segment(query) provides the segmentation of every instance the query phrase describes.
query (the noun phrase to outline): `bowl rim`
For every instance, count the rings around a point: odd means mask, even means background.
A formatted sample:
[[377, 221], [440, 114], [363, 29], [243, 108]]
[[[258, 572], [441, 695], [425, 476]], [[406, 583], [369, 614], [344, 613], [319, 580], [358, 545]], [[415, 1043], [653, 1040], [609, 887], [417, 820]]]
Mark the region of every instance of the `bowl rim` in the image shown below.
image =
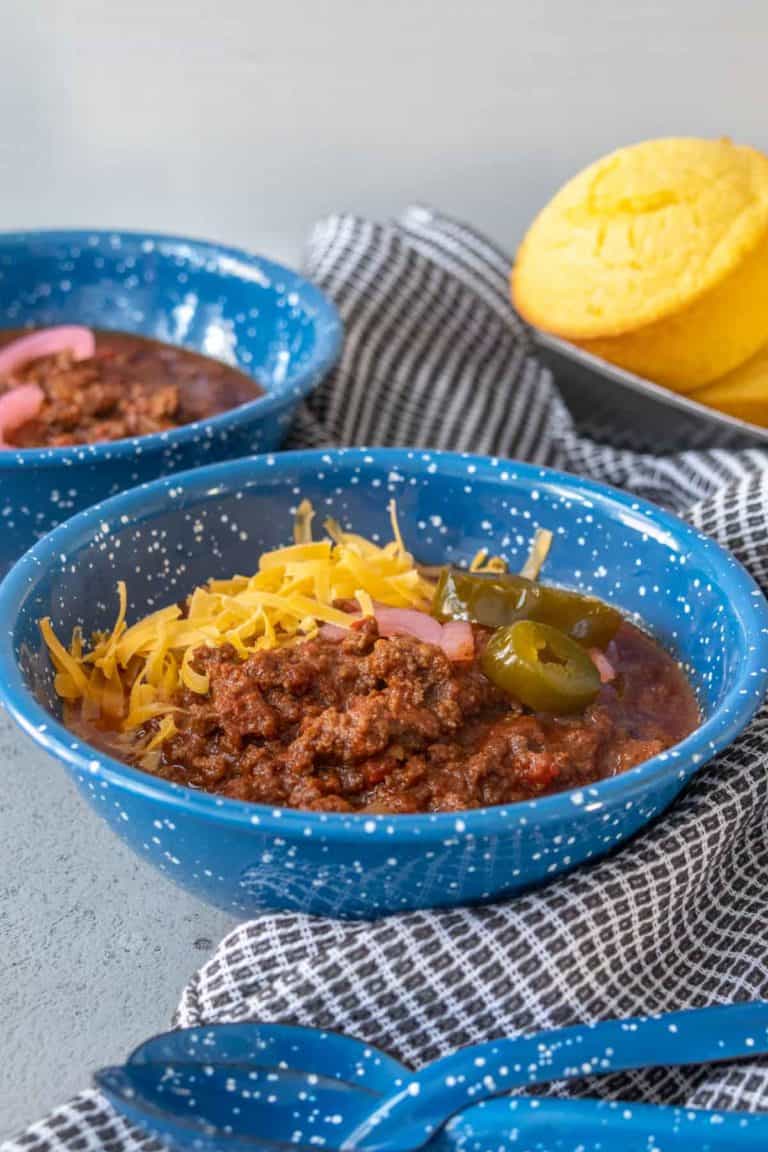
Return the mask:
[[578, 810], [597, 811], [618, 797], [628, 801], [662, 777], [678, 777], [680, 785], [738, 736], [760, 707], [768, 685], [768, 603], [759, 587], [739, 562], [719, 544], [673, 514], [635, 495], [561, 471], [502, 458], [427, 449], [354, 447], [309, 449], [244, 457], [178, 473], [139, 485], [78, 513], [43, 537], [17, 561], [0, 585], [0, 617], [15, 622], [24, 599], [53, 558], [67, 552], [70, 541], [79, 544], [84, 531], [89, 534], [94, 523], [135, 512], [138, 519], [146, 519], [164, 505], [166, 489], [183, 484], [193, 498], [236, 490], [239, 483], [254, 486], [260, 476], [303, 466], [312, 469], [338, 461], [381, 464], [382, 468], [408, 470], [416, 459], [463, 478], [471, 468], [472, 479], [564, 488], [601, 506], [606, 513], [640, 515], [652, 526], [714, 564], [718, 583], [743, 638], [744, 655], [734, 681], [716, 711], [678, 745], [619, 775], [588, 785], [513, 804], [436, 813], [402, 814], [337, 813], [275, 807], [223, 797], [160, 779], [125, 764], [76, 739], [60, 721], [40, 705], [24, 681], [14, 653], [11, 627], [0, 630], [0, 702], [33, 741], [84, 779], [99, 779], [168, 807], [243, 828], [256, 824], [261, 831], [312, 834], [313, 825], [325, 840], [362, 841], [381, 831], [405, 841], [435, 842], [453, 834], [488, 836], [521, 824], [542, 825], [572, 819]]
[[110, 441], [51, 448], [41, 447], [0, 451], [0, 472], [19, 468], [73, 466], [86, 461], [129, 459], [139, 451], [141, 455], [164, 451], [203, 436], [214, 435], [270, 414], [306, 397], [336, 362], [341, 352], [343, 327], [340, 315], [333, 301], [311, 280], [277, 261], [248, 250], [203, 239], [174, 234], [125, 229], [37, 229], [17, 231], [0, 231], [0, 249], [4, 244], [21, 246], [35, 239], [56, 243], [78, 243], [87, 248], [90, 237], [98, 237], [100, 241], [116, 237], [153, 245], [168, 244], [186, 247], [199, 253], [230, 259], [284, 282], [287, 290], [297, 292], [303, 303], [311, 305], [316, 315], [315, 334], [316, 340], [310, 361], [297, 371], [290, 384], [284, 391], [265, 390], [264, 395], [210, 417], [198, 420], [167, 431]]

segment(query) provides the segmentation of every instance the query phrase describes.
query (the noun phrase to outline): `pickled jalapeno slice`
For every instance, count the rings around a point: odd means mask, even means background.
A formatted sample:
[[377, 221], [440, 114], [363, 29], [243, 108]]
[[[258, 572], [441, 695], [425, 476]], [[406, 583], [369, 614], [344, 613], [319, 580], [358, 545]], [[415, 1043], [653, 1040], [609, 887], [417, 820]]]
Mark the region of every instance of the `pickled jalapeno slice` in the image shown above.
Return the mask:
[[452, 568], [445, 568], [441, 573], [433, 601], [432, 614], [442, 621], [453, 619], [463, 620], [493, 628], [512, 623], [516, 620], [532, 618], [537, 603], [540, 597], [541, 587], [534, 582], [518, 575], [503, 573], [499, 574], [479, 575]]
[[481, 657], [481, 665], [486, 676], [501, 689], [527, 707], [537, 712], [570, 713], [581, 711], [595, 699], [601, 687], [599, 672], [583, 647], [560, 630], [539, 621], [522, 620], [496, 630], [488, 640]]
[[557, 628], [587, 648], [596, 647], [603, 649], [612, 640], [622, 621], [621, 612], [596, 598], [549, 586], [542, 586], [539, 613], [532, 618]]
[[621, 622], [620, 612], [599, 600], [571, 591], [537, 583], [517, 574], [478, 574], [446, 567], [440, 576], [431, 611], [440, 620], [460, 619], [493, 628], [512, 624], [519, 620], [532, 620], [553, 626], [587, 647], [604, 648], [614, 636]]

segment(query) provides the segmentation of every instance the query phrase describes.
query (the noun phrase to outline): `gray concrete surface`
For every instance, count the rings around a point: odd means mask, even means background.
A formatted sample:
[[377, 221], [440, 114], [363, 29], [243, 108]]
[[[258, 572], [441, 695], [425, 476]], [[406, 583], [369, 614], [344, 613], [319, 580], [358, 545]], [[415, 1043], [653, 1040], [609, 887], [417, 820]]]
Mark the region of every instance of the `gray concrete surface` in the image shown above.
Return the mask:
[[77, 795], [62, 766], [37, 750], [0, 709], [0, 1031], [4, 1055], [0, 1065], [0, 1139], [7, 1137], [89, 1084], [91, 1072], [100, 1065], [120, 1061], [137, 1042], [167, 1027], [185, 981], [233, 923], [227, 915], [201, 905], [132, 855]]

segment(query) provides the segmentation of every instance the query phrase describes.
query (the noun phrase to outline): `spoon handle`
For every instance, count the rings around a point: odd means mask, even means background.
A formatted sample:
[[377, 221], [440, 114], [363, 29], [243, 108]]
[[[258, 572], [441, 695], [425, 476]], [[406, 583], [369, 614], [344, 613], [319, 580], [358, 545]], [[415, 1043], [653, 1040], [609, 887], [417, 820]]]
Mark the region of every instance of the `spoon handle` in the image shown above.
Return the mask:
[[[465, 1095], [495, 1094], [510, 1087], [660, 1065], [700, 1064], [762, 1055], [768, 1052], [768, 1001], [758, 1001], [608, 1021], [547, 1031], [531, 1036], [491, 1041], [465, 1048], [426, 1066], [418, 1076], [422, 1090], [430, 1083], [461, 1089]], [[491, 1089], [490, 1079], [497, 1082]]]
[[560, 1079], [572, 1079], [647, 1067], [699, 1064], [768, 1054], [768, 1002], [760, 1001], [677, 1012], [658, 1016], [614, 1020], [547, 1031], [535, 1035], [496, 1040], [465, 1048], [424, 1066], [356, 1132], [347, 1147], [401, 1149], [418, 1147], [455, 1112], [512, 1089]]
[[525, 1097], [513, 1097], [496, 1101], [483, 1108], [471, 1108], [449, 1122], [442, 1137], [447, 1150], [481, 1147], [500, 1148], [512, 1129], [518, 1132], [514, 1147], [545, 1148], [550, 1152], [603, 1152], [609, 1149], [619, 1149], [623, 1152], [648, 1152], [650, 1147], [672, 1152], [763, 1152], [768, 1145], [768, 1115], [720, 1112], [614, 1101]]

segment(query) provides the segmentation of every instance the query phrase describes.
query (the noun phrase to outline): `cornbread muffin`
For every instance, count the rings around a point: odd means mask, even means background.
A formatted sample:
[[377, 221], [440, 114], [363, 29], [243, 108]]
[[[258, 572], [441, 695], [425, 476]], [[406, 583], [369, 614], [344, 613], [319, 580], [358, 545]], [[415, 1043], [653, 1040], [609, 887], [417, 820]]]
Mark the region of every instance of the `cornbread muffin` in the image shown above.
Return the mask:
[[692, 398], [702, 403], [743, 420], [759, 425], [768, 426], [768, 344], [754, 356], [731, 372], [694, 393]]
[[650, 141], [620, 150], [596, 162], [565, 185], [533, 223], [522, 244], [512, 278], [513, 301], [525, 319], [619, 365], [681, 391], [690, 391], [735, 368], [768, 341], [768, 156], [731, 142], [680, 138]]

